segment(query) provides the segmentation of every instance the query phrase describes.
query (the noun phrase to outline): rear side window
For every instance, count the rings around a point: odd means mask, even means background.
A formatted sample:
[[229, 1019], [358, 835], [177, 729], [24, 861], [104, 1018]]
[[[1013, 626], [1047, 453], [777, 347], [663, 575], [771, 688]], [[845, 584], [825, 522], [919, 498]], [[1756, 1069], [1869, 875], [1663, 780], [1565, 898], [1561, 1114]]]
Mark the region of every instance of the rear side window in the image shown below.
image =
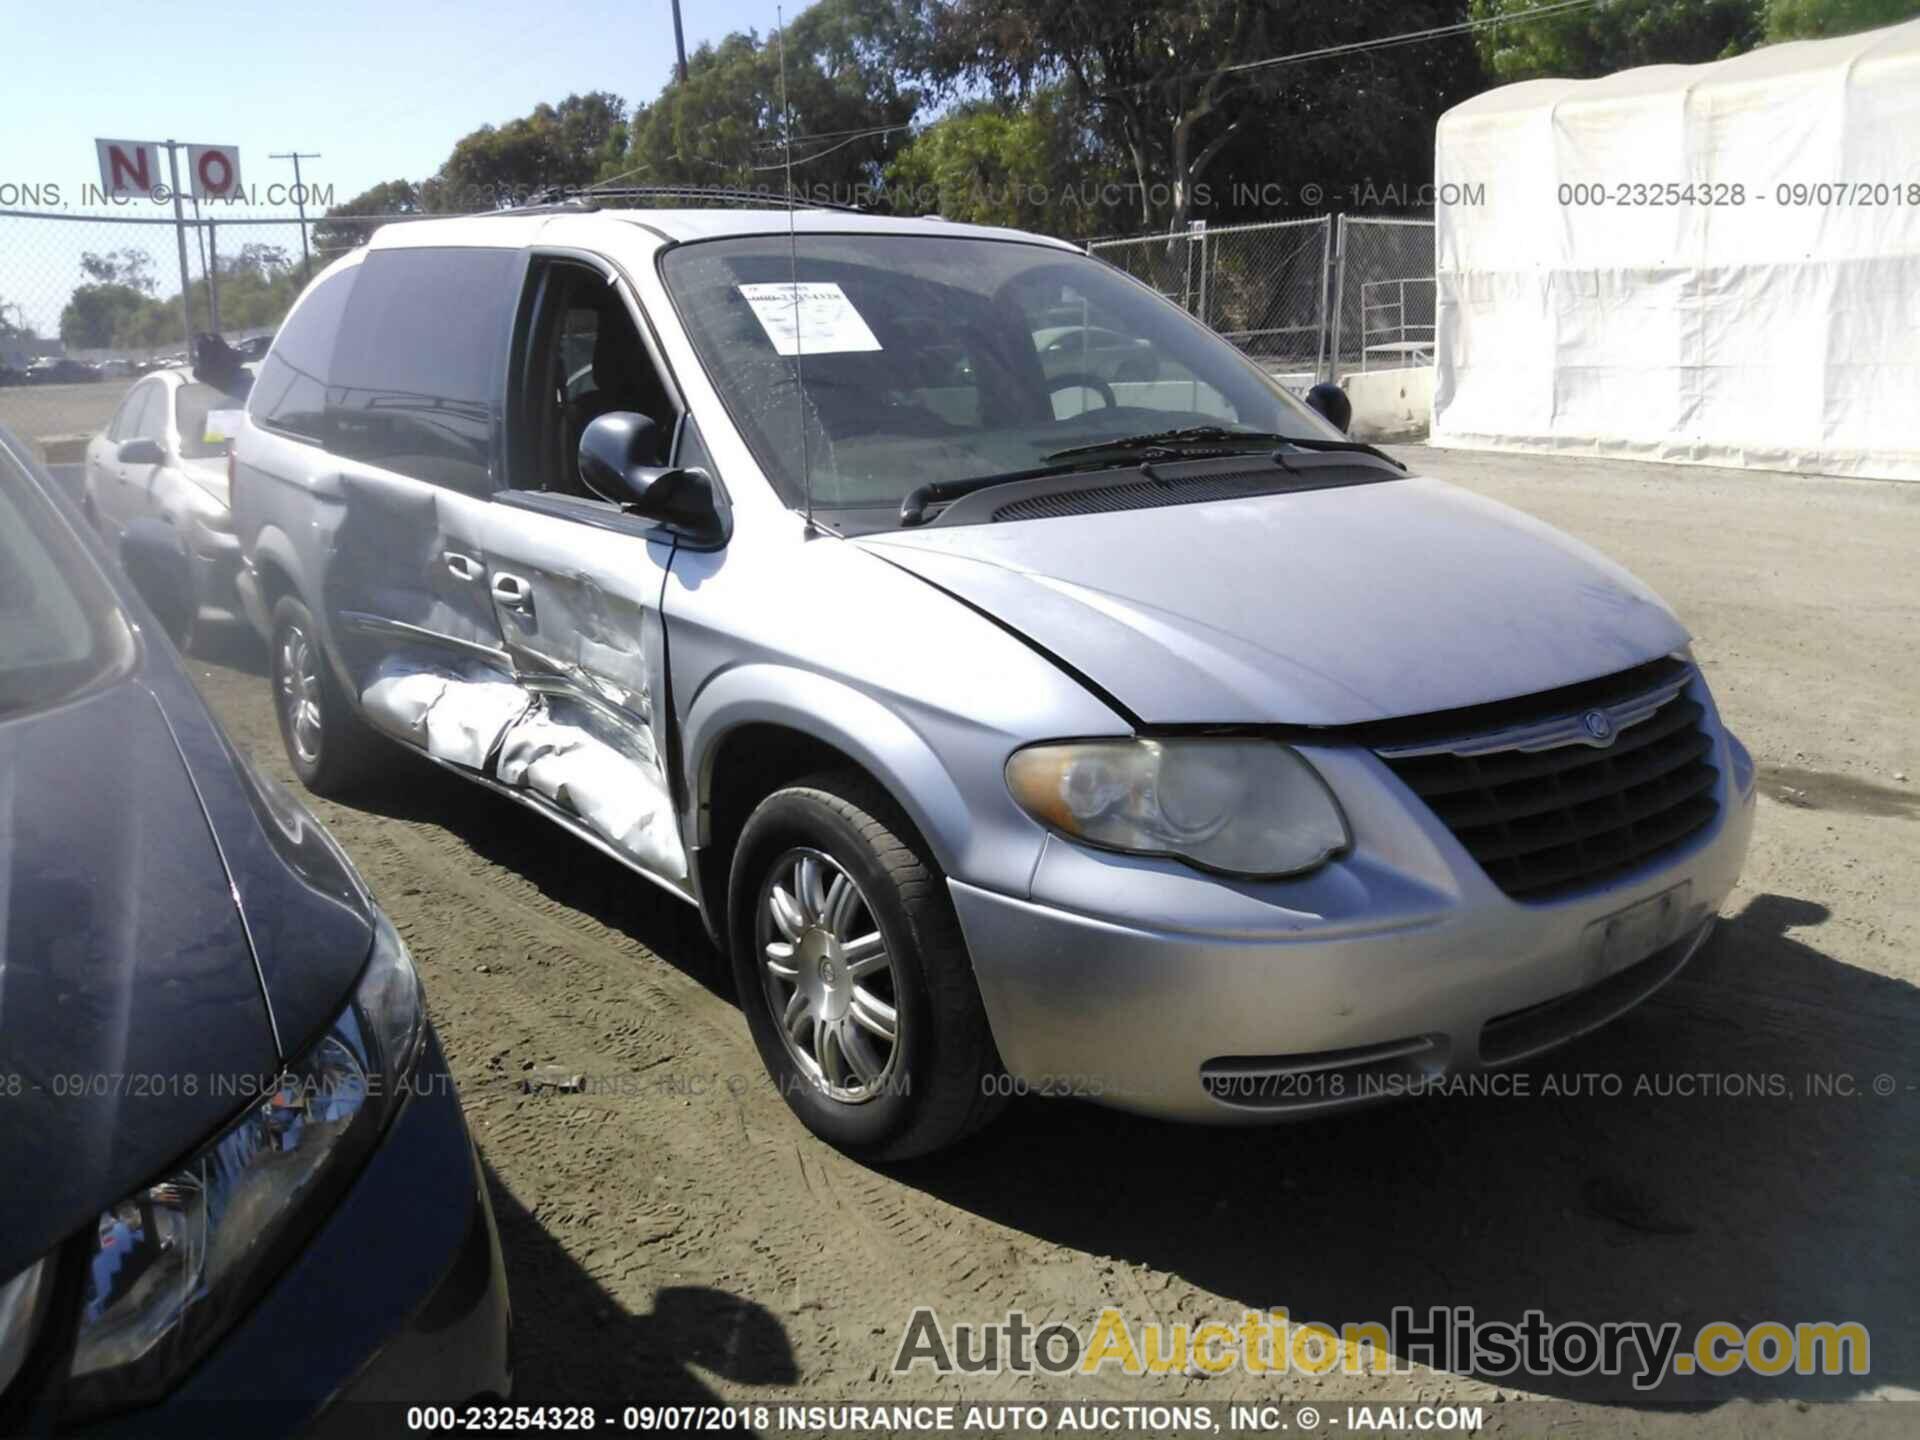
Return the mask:
[[323, 276], [298, 304], [261, 364], [248, 407], [255, 424], [315, 443], [325, 443], [324, 415], [327, 377], [337, 335], [359, 267], [351, 267]]
[[423, 481], [482, 496], [494, 490], [493, 441], [504, 386], [503, 367], [518, 254], [506, 249], [410, 248], [373, 252], [362, 264], [333, 358], [328, 399], [329, 449]]

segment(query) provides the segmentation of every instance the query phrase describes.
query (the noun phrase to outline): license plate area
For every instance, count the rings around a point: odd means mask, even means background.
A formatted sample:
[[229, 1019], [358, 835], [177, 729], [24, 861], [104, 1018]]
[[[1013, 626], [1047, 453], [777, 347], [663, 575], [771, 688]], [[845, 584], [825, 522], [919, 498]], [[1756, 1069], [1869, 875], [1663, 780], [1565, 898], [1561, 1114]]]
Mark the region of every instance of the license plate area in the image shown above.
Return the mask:
[[1591, 923], [1584, 932], [1582, 949], [1589, 983], [1596, 983], [1646, 959], [1682, 936], [1691, 910], [1691, 880]]

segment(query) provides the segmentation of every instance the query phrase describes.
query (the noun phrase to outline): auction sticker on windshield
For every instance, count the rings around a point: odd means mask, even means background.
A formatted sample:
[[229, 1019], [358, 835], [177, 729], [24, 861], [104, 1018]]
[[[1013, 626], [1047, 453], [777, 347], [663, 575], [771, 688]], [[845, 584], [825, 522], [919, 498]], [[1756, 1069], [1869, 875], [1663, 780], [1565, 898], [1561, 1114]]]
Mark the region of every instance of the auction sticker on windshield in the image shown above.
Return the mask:
[[829, 282], [743, 284], [738, 287], [780, 356], [873, 351], [884, 348], [837, 283]]

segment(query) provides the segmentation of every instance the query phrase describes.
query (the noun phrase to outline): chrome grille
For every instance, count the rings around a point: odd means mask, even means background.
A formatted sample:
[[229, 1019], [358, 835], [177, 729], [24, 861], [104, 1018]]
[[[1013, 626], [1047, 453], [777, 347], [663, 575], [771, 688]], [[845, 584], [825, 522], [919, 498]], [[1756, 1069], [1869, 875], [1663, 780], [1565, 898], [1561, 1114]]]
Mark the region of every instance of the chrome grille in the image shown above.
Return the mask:
[[1718, 810], [1711, 738], [1702, 727], [1704, 708], [1684, 693], [1694, 671], [1682, 661], [1666, 660], [1561, 691], [1414, 722], [1393, 722], [1393, 735], [1375, 737], [1375, 752], [1428, 804], [1497, 885], [1514, 898], [1538, 902], [1585, 890], [1676, 849], [1712, 822]]

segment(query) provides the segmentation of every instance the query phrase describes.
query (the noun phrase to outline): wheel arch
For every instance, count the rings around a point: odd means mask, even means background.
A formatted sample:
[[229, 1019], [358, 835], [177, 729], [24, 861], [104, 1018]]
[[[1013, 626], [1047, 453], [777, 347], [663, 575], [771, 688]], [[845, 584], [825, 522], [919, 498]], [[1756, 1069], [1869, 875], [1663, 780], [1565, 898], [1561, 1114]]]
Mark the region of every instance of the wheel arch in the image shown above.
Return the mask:
[[269, 615], [281, 597], [291, 595], [300, 598], [312, 608], [312, 601], [306, 601], [297, 552], [290, 538], [276, 526], [263, 527], [246, 551], [259, 582], [261, 603]]
[[880, 787], [913, 827], [943, 871], [951, 875], [962, 866], [973, 838], [971, 818], [957, 783], [931, 747], [896, 712], [840, 681], [782, 666], [752, 664], [728, 672], [711, 683], [696, 700], [683, 729], [692, 804], [691, 843], [703, 917], [717, 942], [726, 945], [727, 884], [734, 844], [748, 815], [767, 795], [807, 775], [830, 769], [856, 770]]

